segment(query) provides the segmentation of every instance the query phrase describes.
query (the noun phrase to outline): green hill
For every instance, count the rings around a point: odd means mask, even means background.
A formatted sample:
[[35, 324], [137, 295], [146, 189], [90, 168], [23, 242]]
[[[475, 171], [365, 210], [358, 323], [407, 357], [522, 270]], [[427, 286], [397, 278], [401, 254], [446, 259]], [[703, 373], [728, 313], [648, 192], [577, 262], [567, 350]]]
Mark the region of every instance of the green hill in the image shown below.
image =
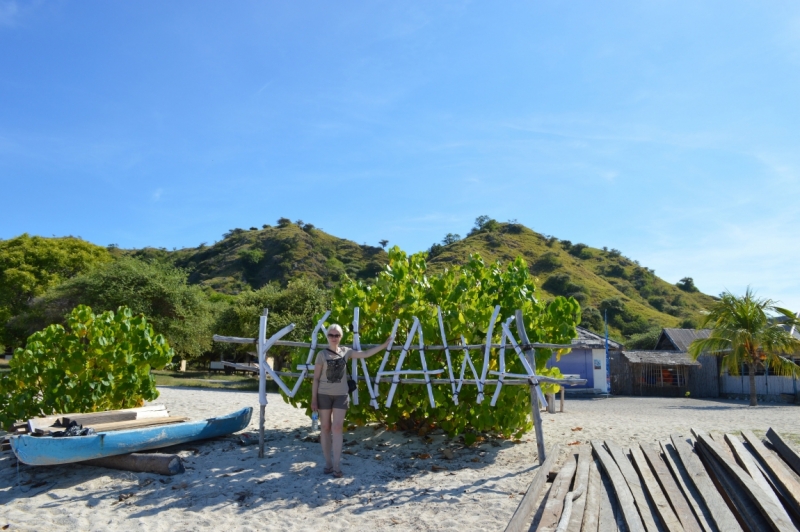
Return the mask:
[[284, 285], [293, 278], [305, 277], [319, 281], [330, 288], [345, 275], [358, 279], [374, 278], [388, 261], [388, 255], [382, 248], [357, 244], [351, 241], [335, 237], [315, 228], [310, 224], [297, 225], [283, 218], [278, 226], [265, 225], [262, 229], [234, 229], [225, 234], [223, 239], [211, 246], [202, 246], [173, 251], [151, 248], [126, 252], [135, 257], [169, 261], [189, 272], [189, 283], [202, 285], [224, 293], [237, 293], [248, 286], [255, 289], [271, 282], [277, 282]]
[[[526, 260], [540, 290], [539, 297], [546, 300], [558, 295], [576, 297], [583, 309], [583, 325], [597, 332], [603, 331], [603, 314], [608, 314], [612, 334], [632, 346], [648, 347], [660, 327], [693, 326], [699, 322], [700, 312], [710, 306], [714, 298], [697, 291], [689, 278], [675, 286], [657, 277], [653, 271], [624, 256], [618, 250], [598, 249], [539, 234], [517, 223], [499, 223], [486, 217], [480, 217], [471, 233], [462, 240], [455, 235], [448, 235], [442, 245], [434, 244], [428, 251], [428, 267], [434, 272], [466, 262], [470, 254], [478, 252], [488, 263], [497, 260], [508, 262], [520, 255]], [[312, 225], [281, 218], [276, 226], [265, 225], [261, 228], [232, 229], [216, 244], [170, 251], [162, 248], [146, 248], [135, 250], [108, 249], [113, 257], [130, 256], [169, 263], [188, 271], [188, 281], [219, 293], [234, 295], [248, 288], [257, 289], [273, 281], [285, 286], [290, 280], [303, 277], [317, 281], [329, 289], [346, 275], [357, 279], [370, 280], [387, 264], [387, 254], [381, 247], [364, 245], [330, 235]]]
[[713, 297], [700, 293], [689, 279], [677, 286], [658, 278], [653, 271], [624, 256], [617, 250], [600, 249], [544, 236], [521, 225], [512, 223], [504, 224], [491, 220], [482, 228], [475, 229], [467, 238], [443, 246], [434, 245], [429, 252], [429, 268], [434, 271], [459, 264], [472, 253], [479, 253], [487, 261], [499, 260], [506, 262], [520, 255], [526, 260], [532, 273], [538, 278], [539, 296], [546, 298], [558, 295], [575, 297], [582, 305], [584, 325], [596, 331], [602, 329], [602, 313], [607, 310], [612, 329], [627, 337], [639, 335], [660, 327], [693, 326], [699, 321], [700, 312], [714, 301]]
[[[607, 311], [612, 332], [617, 338], [653, 335], [660, 327], [693, 326], [699, 321], [700, 312], [711, 304], [715, 298], [698, 292], [690, 281], [677, 286], [658, 278], [653, 271], [624, 256], [617, 250], [600, 249], [560, 240], [537, 233], [519, 224], [483, 219], [482, 225], [478, 226], [464, 239], [448, 238], [449, 244], [432, 246], [428, 254], [429, 269], [434, 272], [466, 262], [471, 253], [479, 253], [487, 261], [509, 261], [520, 255], [528, 262], [530, 270], [538, 279], [539, 297], [548, 299], [558, 295], [575, 297], [583, 307], [583, 324], [590, 329], [602, 331], [604, 315]], [[387, 262], [387, 255], [383, 249], [337, 238], [307, 224], [299, 225], [282, 218], [278, 226], [231, 230], [215, 245], [171, 251], [148, 248], [127, 252], [135, 256], [169, 261], [189, 271], [189, 281], [225, 293], [236, 293], [247, 287], [258, 288], [270, 282], [285, 284], [291, 279], [303, 276], [318, 280], [330, 288], [344, 275], [365, 280], [373, 278]], [[650, 339], [642, 337], [642, 343], [647, 344]]]

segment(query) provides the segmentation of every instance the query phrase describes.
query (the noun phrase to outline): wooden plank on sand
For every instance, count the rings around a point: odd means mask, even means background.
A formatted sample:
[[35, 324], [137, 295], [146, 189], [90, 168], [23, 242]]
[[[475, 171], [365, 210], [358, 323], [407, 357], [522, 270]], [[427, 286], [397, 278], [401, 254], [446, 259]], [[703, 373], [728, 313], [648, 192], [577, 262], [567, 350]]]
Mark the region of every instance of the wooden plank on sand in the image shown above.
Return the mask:
[[62, 417], [61, 423], [64, 427], [68, 426], [70, 422], [74, 421], [82, 425], [89, 425], [103, 423], [107, 423], [137, 420], [137, 412], [115, 412], [98, 412], [87, 414], [71, 415]]
[[[618, 532], [620, 529], [620, 523], [618, 522], [614, 507], [616, 506], [616, 499], [613, 486], [610, 480], [607, 476], [601, 476], [600, 497], [600, 502], [598, 528], [598, 532]], [[624, 531], [624, 518], [622, 524]]]
[[633, 446], [630, 450], [633, 462], [646, 489], [648, 494], [653, 502], [657, 512], [668, 531], [673, 532], [684, 532], [684, 528], [671, 506], [659, 483], [650, 468], [640, 447]]
[[[676, 450], [672, 444], [667, 442], [660, 442], [660, 446], [663, 454], [664, 461], [672, 473], [673, 478], [680, 488], [682, 493], [692, 509], [693, 516], [697, 521], [704, 532], [717, 532], [717, 529], [709, 511], [683, 464]], [[679, 517], [683, 518], [683, 513], [679, 512]], [[685, 529], [688, 525], [684, 524]]]
[[707, 461], [717, 467], [721, 467], [728, 476], [724, 481], [730, 485], [725, 488], [735, 502], [737, 508], [750, 529], [757, 530], [764, 530], [768, 529], [784, 532], [791, 532], [795, 530], [790, 518], [781, 505], [775, 503], [750, 476], [747, 472], [731, 459], [721, 446], [706, 434], [693, 430], [698, 439], [701, 451], [709, 454]]
[[[27, 421], [28, 430], [32, 433], [39, 429], [46, 431], [64, 417], [73, 418], [77, 418], [81, 416], [85, 416], [98, 414], [98, 412], [90, 413], [65, 413], [47, 416], [32, 418]], [[137, 412], [137, 418], [142, 417], [139, 414], [147, 412], [166, 411], [165, 405], [161, 404], [154, 404], [135, 408], [105, 411], [109, 413], [124, 412]]]
[[765, 466], [768, 472], [773, 478], [782, 490], [782, 495], [787, 498], [787, 503], [791, 505], [795, 513], [800, 513], [800, 485], [794, 478], [791, 473], [779, 459], [768, 449], [764, 445], [751, 431], [743, 430], [742, 434]]
[[102, 432], [132, 429], [159, 425], [179, 423], [190, 419], [185, 417], [168, 417], [164, 418], [156, 418], [137, 420], [109, 423], [104, 423], [86, 426], [93, 428], [97, 432]]
[[590, 465], [589, 480], [585, 504], [584, 514], [580, 531], [583, 532], [598, 532], [600, 495], [601, 482], [601, 477], [596, 460], [592, 460]]
[[784, 441], [782, 437], [771, 428], [769, 428], [766, 434], [767, 439], [769, 440], [786, 463], [800, 476], [800, 455]]
[[643, 454], [655, 475], [657, 481], [664, 493], [674, 511], [682, 526], [686, 532], [702, 532], [702, 528], [696, 518], [692, 509], [683, 493], [662, 459], [659, 452], [656, 447], [646, 442], [640, 442], [640, 447]]
[[723, 532], [737, 532], [743, 529], [729, 508], [706, 471], [704, 466], [694, 449], [681, 435], [673, 434], [671, 438], [674, 447], [677, 451], [682, 463], [709, 512], [718, 529]]
[[593, 440], [591, 443], [595, 453], [599, 460], [603, 468], [611, 481], [625, 520], [629, 532], [644, 532], [645, 529], [638, 511], [632, 494], [629, 487], [618, 466], [612, 457], [603, 446], [603, 442], [598, 440]]
[[725, 434], [725, 440], [735, 456], [737, 461], [747, 472], [753, 479], [776, 504], [781, 505], [780, 501], [766, 477], [756, 463], [754, 458], [741, 442], [738, 437], [732, 434]]
[[580, 530], [584, 515], [585, 506], [587, 499], [587, 491], [589, 483], [589, 475], [590, 465], [593, 461], [590, 447], [586, 445], [581, 445], [578, 450], [578, 461], [573, 491], [577, 491], [581, 485], [584, 489], [584, 494], [574, 501], [568, 527], [568, 530], [573, 531]]
[[557, 443], [550, 450], [544, 463], [540, 466], [526, 492], [508, 524], [505, 530], [507, 532], [520, 532], [527, 531], [531, 524], [531, 519], [538, 497], [546, 483], [548, 473], [557, 459], [560, 447]]
[[618, 466], [625, 479], [635, 501], [642, 521], [645, 527], [648, 532], [659, 532], [659, 528], [657, 524], [657, 517], [646, 495], [640, 478], [627, 455], [619, 446], [612, 441], [606, 440], [605, 444]]
[[549, 494], [545, 501], [541, 518], [536, 529], [539, 532], [551, 532], [555, 530], [558, 524], [564, 504], [564, 499], [569, 491], [576, 468], [577, 455], [571, 452], [567, 457], [551, 487]]

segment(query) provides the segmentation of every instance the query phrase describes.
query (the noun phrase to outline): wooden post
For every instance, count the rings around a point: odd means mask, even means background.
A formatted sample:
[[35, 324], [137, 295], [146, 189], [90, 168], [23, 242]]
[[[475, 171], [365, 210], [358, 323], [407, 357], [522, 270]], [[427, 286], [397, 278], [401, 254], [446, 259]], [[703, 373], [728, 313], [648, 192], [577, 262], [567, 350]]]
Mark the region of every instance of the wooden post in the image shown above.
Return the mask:
[[547, 411], [552, 414], [556, 413], [555, 400], [555, 394], [550, 392], [547, 396], [548, 405], [547, 406]]
[[[530, 386], [532, 417], [536, 435], [539, 465], [542, 465], [546, 459], [546, 455], [541, 415], [539, 402], [536, 390], [538, 383]], [[526, 347], [530, 344], [525, 328], [522, 311], [516, 309], [515, 319], [520, 340]], [[534, 351], [527, 347], [524, 351], [530, 365], [534, 372], [536, 367]]]
[[264, 458], [265, 434], [265, 407], [267, 403], [266, 396], [266, 360], [264, 346], [266, 340], [267, 330], [267, 323], [268, 309], [265, 308], [259, 322], [259, 336], [257, 340], [257, 350], [259, 365], [259, 400], [260, 406], [259, 429], [259, 458]]
[[560, 411], [562, 414], [565, 410], [564, 411], [565, 405], [565, 390], [564, 386], [561, 386], [560, 393]]

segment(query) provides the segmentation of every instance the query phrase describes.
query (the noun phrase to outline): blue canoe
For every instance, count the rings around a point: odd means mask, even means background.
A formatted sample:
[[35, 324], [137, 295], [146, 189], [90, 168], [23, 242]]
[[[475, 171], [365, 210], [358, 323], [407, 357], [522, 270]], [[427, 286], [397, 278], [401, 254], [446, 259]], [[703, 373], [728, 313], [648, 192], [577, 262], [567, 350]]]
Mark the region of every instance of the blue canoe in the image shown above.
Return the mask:
[[57, 465], [160, 448], [183, 443], [226, 435], [242, 430], [250, 423], [252, 408], [248, 407], [223, 416], [203, 420], [125, 430], [102, 432], [88, 436], [60, 437], [20, 435], [10, 437], [11, 446], [20, 462], [31, 465]]

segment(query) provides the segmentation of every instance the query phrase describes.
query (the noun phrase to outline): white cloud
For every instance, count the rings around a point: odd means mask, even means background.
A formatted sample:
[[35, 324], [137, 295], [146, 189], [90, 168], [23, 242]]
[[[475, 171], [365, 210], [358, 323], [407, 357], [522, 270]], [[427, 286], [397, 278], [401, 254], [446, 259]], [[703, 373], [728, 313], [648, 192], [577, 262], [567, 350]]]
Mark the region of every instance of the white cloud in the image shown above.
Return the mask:
[[153, 193], [151, 197], [152, 201], [156, 202], [160, 201], [161, 198], [163, 193], [163, 189], [161, 188], [157, 188]]

